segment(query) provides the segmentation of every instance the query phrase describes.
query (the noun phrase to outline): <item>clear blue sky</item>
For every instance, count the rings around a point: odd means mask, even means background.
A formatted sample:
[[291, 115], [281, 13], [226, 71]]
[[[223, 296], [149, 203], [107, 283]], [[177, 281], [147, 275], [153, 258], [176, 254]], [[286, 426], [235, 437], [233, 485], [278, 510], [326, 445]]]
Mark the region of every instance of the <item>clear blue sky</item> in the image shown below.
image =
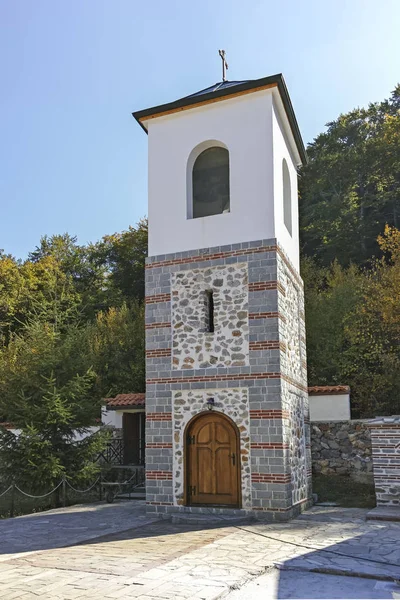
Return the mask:
[[154, 0], [146, 2], [130, 0], [0, 0], [0, 248], [22, 258], [38, 244], [42, 235], [66, 232], [77, 235], [80, 242], [96, 241], [106, 234], [125, 229], [147, 213], [147, 137], [131, 116], [131, 112], [176, 99], [220, 81], [219, 47], [226, 49], [229, 65], [228, 78], [234, 80], [258, 78], [280, 72], [284, 74], [305, 143], [309, 142], [342, 112], [385, 98], [400, 80], [400, 0], [201, 0]]

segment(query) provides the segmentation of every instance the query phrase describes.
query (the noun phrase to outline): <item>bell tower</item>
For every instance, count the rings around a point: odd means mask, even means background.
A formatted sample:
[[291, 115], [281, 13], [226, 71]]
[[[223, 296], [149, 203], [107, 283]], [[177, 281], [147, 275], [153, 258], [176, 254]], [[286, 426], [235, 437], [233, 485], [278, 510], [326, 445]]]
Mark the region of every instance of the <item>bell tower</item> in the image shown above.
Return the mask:
[[146, 496], [148, 512], [165, 513], [215, 511], [250, 513], [269, 519], [289, 519], [309, 505], [311, 494], [311, 461], [307, 383], [303, 285], [299, 273], [297, 168], [307, 159], [287, 89], [281, 74], [257, 80], [237, 82], [224, 81], [177, 101], [132, 114], [149, 136], [149, 256], [146, 267]]

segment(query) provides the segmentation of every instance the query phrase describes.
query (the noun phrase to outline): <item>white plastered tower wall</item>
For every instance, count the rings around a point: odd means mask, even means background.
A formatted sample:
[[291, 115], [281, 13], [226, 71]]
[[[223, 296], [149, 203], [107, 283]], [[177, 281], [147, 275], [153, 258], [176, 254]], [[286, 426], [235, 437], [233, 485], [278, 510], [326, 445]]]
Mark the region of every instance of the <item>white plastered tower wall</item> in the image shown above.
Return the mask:
[[[282, 109], [278, 101], [274, 99], [271, 115], [272, 119], [273, 161], [273, 187], [274, 209], [274, 236], [287, 255], [298, 272], [300, 272], [299, 257], [299, 225], [298, 202], [298, 181], [297, 170], [299, 163], [299, 157], [295, 154], [292, 146], [289, 142], [288, 127]], [[285, 160], [289, 170], [291, 195], [292, 233], [289, 232], [284, 222], [283, 195], [283, 161]]]
[[[297, 198], [296, 152], [293, 141], [289, 147], [290, 131], [284, 112], [279, 114], [280, 101], [278, 92], [271, 89], [257, 92], [160, 117], [147, 122], [149, 143], [148, 151], [149, 163], [149, 255], [153, 256], [261, 239], [277, 239], [294, 265], [299, 269], [298, 246], [298, 224], [297, 201], [292, 201], [293, 211], [292, 215], [294, 238], [290, 237], [283, 223], [282, 194], [282, 158], [286, 156], [290, 170], [293, 200]], [[195, 147], [213, 140], [222, 144], [229, 150], [230, 168], [230, 213], [195, 219], [187, 219], [188, 160]], [[172, 235], [165, 235], [165, 231], [169, 231]]]
[[[303, 296], [299, 267], [297, 168], [302, 162], [299, 138], [294, 129], [290, 100], [283, 101], [282, 87], [266, 85], [253, 90], [187, 105], [157, 107], [134, 115], [149, 135], [149, 256], [146, 267], [146, 497], [148, 511], [165, 515], [177, 512], [202, 512], [201, 506], [191, 504], [186, 493], [188, 474], [185, 470], [185, 423], [204, 413], [209, 395], [215, 402], [215, 410], [230, 418], [240, 432], [241, 476], [241, 499], [237, 505], [240, 509], [268, 518], [286, 520], [310, 505], [310, 457]], [[210, 146], [222, 146], [229, 151], [230, 211], [192, 219], [187, 204], [190, 199], [190, 169], [195, 154]], [[185, 319], [201, 320], [199, 302], [204, 290], [212, 289], [215, 299], [216, 337], [204, 337], [204, 330]], [[284, 219], [282, 165], [284, 159], [288, 167], [291, 193], [291, 234], [287, 229]], [[241, 343], [232, 344], [231, 335], [241, 339]]]

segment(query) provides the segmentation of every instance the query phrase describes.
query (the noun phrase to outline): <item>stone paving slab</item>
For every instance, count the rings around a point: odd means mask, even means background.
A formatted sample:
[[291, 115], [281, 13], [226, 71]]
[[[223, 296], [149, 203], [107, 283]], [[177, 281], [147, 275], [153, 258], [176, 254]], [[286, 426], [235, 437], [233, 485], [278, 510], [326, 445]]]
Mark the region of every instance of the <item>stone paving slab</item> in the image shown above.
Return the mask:
[[49, 548], [49, 542], [55, 548], [74, 544], [103, 535], [121, 531], [155, 521], [155, 517], [145, 516], [145, 501], [122, 501], [114, 504], [98, 503], [72, 506], [9, 519], [0, 520], [0, 562], [8, 553], [29, 552]]
[[[54, 600], [131, 598], [142, 600], [180, 599], [215, 600], [272, 569], [295, 570], [302, 573], [318, 570], [383, 578], [391, 582], [400, 575], [400, 523], [365, 522], [366, 511], [354, 509], [315, 508], [289, 523], [252, 523], [234, 526], [221, 519], [221, 525], [208, 528], [201, 524], [175, 524], [164, 521], [146, 521], [143, 508], [131, 502], [131, 508], [124, 503], [116, 503], [103, 510], [103, 505], [91, 506], [87, 512], [81, 507], [72, 507], [63, 513], [58, 511], [53, 523], [62, 522], [63, 537], [56, 530], [53, 544], [50, 513], [41, 513], [43, 533], [35, 520], [34, 530], [38, 533], [38, 541], [34, 545], [32, 536], [28, 536], [28, 551], [21, 554], [21, 543], [12, 532], [14, 522], [19, 533], [23, 532], [20, 523], [25, 522], [30, 532], [30, 518], [16, 519], [0, 523], [1, 551], [7, 550], [0, 562], [0, 598], [5, 600], [41, 598]], [[94, 538], [97, 513], [100, 533], [114, 526], [117, 530]], [[88, 539], [84, 540], [85, 533], [80, 529], [76, 544], [77, 531], [84, 523], [87, 528]], [[34, 551], [31, 546], [43, 545], [47, 534], [47, 548]], [[7, 543], [3, 550], [2, 530], [7, 532]], [[68, 521], [73, 525], [72, 531], [68, 531]], [[126, 515], [125, 531], [123, 520]]]
[[380, 599], [389, 599], [396, 600], [400, 599], [400, 586], [391, 582], [377, 581], [373, 579], [327, 575], [307, 572], [297, 573], [295, 577], [291, 571], [284, 572], [273, 569], [273, 570], [248, 583], [240, 589], [229, 594], [226, 600], [258, 600], [277, 599], [281, 600], [292, 599]]

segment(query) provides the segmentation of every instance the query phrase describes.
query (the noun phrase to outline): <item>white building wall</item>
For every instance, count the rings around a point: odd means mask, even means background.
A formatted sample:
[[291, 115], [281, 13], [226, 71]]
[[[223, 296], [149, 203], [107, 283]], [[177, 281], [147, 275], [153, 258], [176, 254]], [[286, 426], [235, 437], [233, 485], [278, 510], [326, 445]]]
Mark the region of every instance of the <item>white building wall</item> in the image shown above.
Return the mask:
[[348, 394], [336, 395], [309, 395], [310, 422], [320, 421], [323, 422], [342, 421], [351, 420], [350, 403], [350, 395]]
[[102, 409], [102, 424], [105, 425], [117, 428], [122, 428], [123, 411], [107, 410], [105, 406]]
[[[275, 236], [278, 242], [283, 248], [294, 266], [299, 270], [299, 240], [298, 195], [297, 170], [296, 159], [293, 155], [284, 126], [284, 124], [276, 103], [274, 101], [272, 112], [273, 148], [274, 196], [275, 232]], [[284, 222], [283, 195], [283, 175], [282, 164], [284, 158], [286, 160], [289, 171], [291, 187], [292, 221], [292, 234], [291, 236]]]
[[[195, 249], [207, 248], [247, 241], [275, 238], [274, 222], [272, 140], [272, 90], [265, 90], [180, 112], [148, 121], [149, 153], [149, 255], [153, 256]], [[215, 140], [225, 145], [229, 151], [230, 163], [230, 213], [195, 219], [187, 219], [187, 161], [194, 148], [208, 140]]]

